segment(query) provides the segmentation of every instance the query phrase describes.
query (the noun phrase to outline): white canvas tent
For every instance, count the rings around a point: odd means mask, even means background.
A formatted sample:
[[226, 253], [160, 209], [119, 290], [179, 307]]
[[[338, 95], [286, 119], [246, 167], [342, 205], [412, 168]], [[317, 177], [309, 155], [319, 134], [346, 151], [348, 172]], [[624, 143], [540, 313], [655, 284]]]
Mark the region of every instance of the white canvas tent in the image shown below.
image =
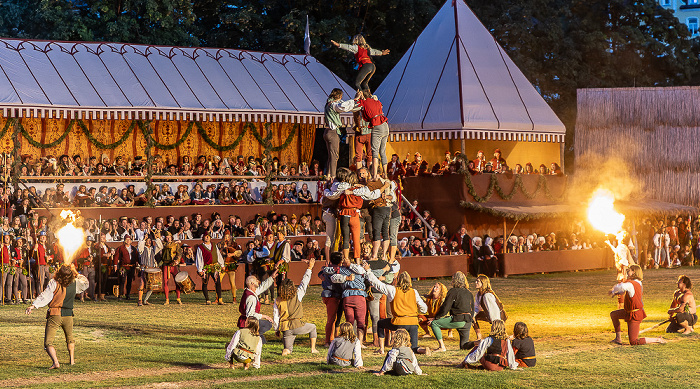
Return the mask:
[[375, 92], [383, 103], [391, 128], [391, 141], [449, 139], [528, 141], [564, 143], [565, 127], [537, 91], [512, 61], [490, 33], [462, 0], [448, 0]]
[[0, 39], [0, 108], [4, 117], [38, 117], [43, 118], [180, 120], [293, 122], [323, 124], [323, 108], [328, 95], [333, 88], [340, 87], [349, 96], [354, 95], [354, 90], [313, 57], [305, 55], [267, 53], [228, 49], [157, 46], [111, 43], [66, 42], [10, 39]]

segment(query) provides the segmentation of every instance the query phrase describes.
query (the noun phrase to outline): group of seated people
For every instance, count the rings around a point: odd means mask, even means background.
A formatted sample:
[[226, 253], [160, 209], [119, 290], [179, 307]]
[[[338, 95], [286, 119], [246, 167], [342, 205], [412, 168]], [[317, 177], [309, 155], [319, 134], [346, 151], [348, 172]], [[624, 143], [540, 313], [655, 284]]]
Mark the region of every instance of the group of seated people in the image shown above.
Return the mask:
[[[136, 155], [133, 159], [118, 155], [113, 162], [107, 154], [103, 154], [99, 157], [91, 156], [84, 159], [79, 153], [71, 156], [65, 154], [58, 157], [48, 156], [35, 159], [29, 154], [21, 156], [20, 176], [147, 176], [147, 161], [145, 157]], [[195, 176], [199, 175], [252, 176], [267, 176], [268, 162], [265, 157], [256, 158], [252, 156], [245, 157], [241, 155], [222, 158], [217, 155], [210, 157], [203, 155], [198, 156], [196, 160], [191, 160], [189, 156], [183, 156], [180, 161], [167, 161], [160, 155], [155, 155], [153, 161], [153, 175], [160, 176]], [[275, 156], [269, 163], [269, 169], [272, 175], [282, 177], [288, 176], [313, 177], [323, 175], [319, 162], [314, 160], [310, 164], [303, 162], [297, 165], [290, 163], [284, 164]], [[12, 158], [8, 157], [5, 161], [6, 165], [12, 165]]]
[[411, 161], [411, 154], [407, 153], [402, 162], [397, 154], [393, 154], [387, 168], [390, 177], [433, 176], [448, 174], [456, 174], [465, 169], [473, 175], [486, 173], [509, 174], [519, 174], [564, 175], [558, 164], [554, 162], [548, 167], [542, 163], [537, 169], [529, 162], [523, 166], [519, 163], [511, 168], [503, 157], [500, 149], [495, 149], [491, 159], [487, 159], [483, 151], [479, 150], [474, 160], [468, 159], [465, 167], [461, 152], [455, 151], [453, 155], [449, 151], [445, 152], [445, 157], [443, 161], [432, 164], [424, 160], [420, 152], [416, 152]]
[[[49, 187], [42, 193], [33, 186], [13, 192], [0, 187], [0, 205], [8, 217], [15, 215], [27, 214], [29, 210], [41, 206], [52, 207], [122, 207], [147, 205], [149, 200], [145, 190], [138, 191], [133, 183], [119, 189], [115, 186], [101, 185], [88, 186], [80, 184], [73, 194], [66, 190], [65, 184], [59, 182], [55, 188]], [[233, 180], [228, 183], [207, 183], [197, 182], [190, 191], [190, 185], [171, 183], [155, 183], [152, 192], [152, 206], [190, 205], [235, 205], [260, 203], [253, 194], [251, 184], [245, 180], [238, 181]], [[262, 191], [263, 202], [268, 195], [274, 204], [315, 203], [315, 199], [305, 182], [298, 188], [296, 181], [285, 184], [273, 184], [269, 192]]]

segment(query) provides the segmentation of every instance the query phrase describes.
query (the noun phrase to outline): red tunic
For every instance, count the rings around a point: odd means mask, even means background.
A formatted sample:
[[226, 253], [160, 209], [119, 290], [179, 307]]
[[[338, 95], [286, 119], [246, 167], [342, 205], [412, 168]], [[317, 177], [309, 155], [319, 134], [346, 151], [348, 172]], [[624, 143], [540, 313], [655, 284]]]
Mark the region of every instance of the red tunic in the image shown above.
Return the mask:
[[247, 318], [245, 308], [246, 303], [248, 296], [252, 296], [256, 297], [256, 301], [257, 301], [255, 309], [255, 313], [260, 313], [261, 305], [259, 301], [253, 292], [246, 288], [243, 293], [243, 297], [241, 298], [239, 306], [239, 310], [240, 316], [238, 320], [238, 328], [244, 328], [246, 323], [245, 323]]
[[5, 265], [9, 265], [10, 263], [11, 255], [10, 250], [10, 246], [4, 245], [2, 245], [2, 250], [1, 254], [2, 258], [2, 264]]
[[342, 194], [339, 200], [338, 207], [338, 211], [339, 215], [347, 215], [352, 216], [357, 214], [357, 210], [361, 208], [363, 204], [363, 199], [360, 197], [352, 194], [350, 195]]
[[363, 108], [362, 112], [363, 119], [368, 122], [370, 128], [380, 125], [388, 121], [388, 119], [384, 116], [383, 111], [383, 106], [381, 102], [372, 98], [357, 101], [359, 106]]
[[202, 254], [203, 262], [204, 266], [209, 265], [211, 265], [213, 261], [212, 258], [212, 252], [203, 245], [205, 244], [201, 244], [197, 247], [201, 250]]
[[38, 259], [37, 260], [38, 265], [47, 265], [45, 253], [46, 253], [45, 248], [42, 244], [38, 243], [37, 246]]
[[629, 281], [633, 285], [635, 293], [633, 297], [630, 297], [628, 293], [624, 293], [624, 309], [626, 313], [625, 321], [641, 321], [647, 316], [645, 312], [643, 307], [642, 292], [642, 287], [641, 283], [635, 280]]
[[357, 50], [355, 54], [355, 58], [358, 65], [358, 67], [361, 67], [365, 64], [373, 63], [372, 62], [367, 49], [363, 47], [358, 45]]

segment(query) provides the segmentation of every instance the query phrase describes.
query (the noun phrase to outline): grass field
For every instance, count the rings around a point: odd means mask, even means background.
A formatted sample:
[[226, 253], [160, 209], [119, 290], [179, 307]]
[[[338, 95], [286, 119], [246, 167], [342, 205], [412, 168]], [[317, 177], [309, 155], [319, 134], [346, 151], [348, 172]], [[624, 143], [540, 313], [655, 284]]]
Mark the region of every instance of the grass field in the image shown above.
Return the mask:
[[[185, 296], [185, 305], [163, 307], [163, 294], [152, 297], [154, 305], [137, 308], [135, 302], [75, 303], [76, 366], [69, 366], [61, 331], [55, 342], [62, 365], [58, 371], [47, 371], [50, 362], [43, 350], [44, 308], [28, 316], [24, 314], [25, 305], [0, 307], [0, 387], [49, 387], [54, 388], [123, 387], [176, 388], [202, 387], [299, 388], [333, 387], [362, 388], [394, 386], [405, 387], [519, 387], [534, 388], [597, 387], [692, 388], [700, 386], [698, 335], [663, 334], [665, 325], [644, 335], [663, 336], [669, 341], [666, 345], [620, 346], [609, 344], [614, 335], [608, 313], [616, 307], [616, 300], [606, 296], [616, 276], [612, 271], [591, 272], [524, 276], [493, 280], [492, 285], [508, 311], [508, 333], [516, 321], [527, 322], [537, 350], [537, 367], [521, 371], [490, 372], [458, 369], [454, 367], [467, 353], [457, 350], [456, 340], [446, 339], [449, 352], [417, 358], [427, 377], [376, 377], [368, 372], [378, 370], [383, 357], [372, 355], [372, 347], [365, 349], [365, 370], [334, 368], [325, 364], [325, 349], [321, 346], [319, 355], [310, 355], [308, 336], [298, 338], [292, 356], [281, 357], [282, 342], [268, 333], [271, 341], [264, 347], [261, 370], [230, 370], [223, 359], [224, 347], [235, 331], [238, 305], [205, 306], [200, 292]], [[642, 325], [643, 329], [664, 321], [678, 274], [685, 274], [700, 283], [700, 269], [671, 270], [651, 270], [645, 273], [645, 307], [648, 317]], [[306, 319], [318, 326], [320, 345], [325, 321], [325, 309], [320, 298], [320, 287], [310, 287], [304, 302]], [[422, 280], [413, 285], [422, 293], [427, 292], [436, 280]], [[420, 339], [420, 346], [436, 347], [436, 340]], [[272, 316], [272, 306], [263, 306], [263, 313]], [[225, 293], [225, 301], [231, 301], [230, 293]]]

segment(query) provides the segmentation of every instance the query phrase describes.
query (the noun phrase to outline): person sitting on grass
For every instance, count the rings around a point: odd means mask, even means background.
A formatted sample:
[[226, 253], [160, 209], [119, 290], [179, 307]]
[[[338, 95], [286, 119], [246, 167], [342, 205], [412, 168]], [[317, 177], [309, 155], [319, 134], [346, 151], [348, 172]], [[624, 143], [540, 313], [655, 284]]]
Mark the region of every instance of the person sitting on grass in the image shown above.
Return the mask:
[[616, 336], [611, 342], [617, 344], [622, 345], [620, 320], [626, 320], [628, 328], [628, 336], [630, 345], [641, 345], [651, 343], [667, 343], [663, 338], [638, 338], [641, 321], [646, 317], [643, 305], [642, 290], [642, 284], [643, 274], [640, 265], [633, 264], [626, 269], [627, 279], [615, 285], [609, 292], [609, 296], [623, 295], [624, 309], [619, 309], [611, 312], [610, 315], [615, 330]]
[[235, 362], [242, 363], [247, 371], [251, 364], [255, 369], [260, 369], [260, 360], [263, 343], [259, 333], [259, 322], [257, 318], [251, 316], [247, 318], [244, 327], [235, 332], [230, 342], [227, 344], [225, 358], [229, 363], [230, 368], [235, 368]]
[[[429, 328], [429, 324], [432, 319], [436, 318], [436, 314], [443, 302], [447, 293], [447, 289], [445, 285], [437, 281], [429, 293], [423, 296], [428, 309], [426, 315], [419, 315], [419, 325], [424, 332], [422, 336], [424, 338], [432, 337]], [[451, 329], [450, 334], [451, 336]]]
[[465, 368], [481, 368], [490, 371], [500, 371], [504, 368], [519, 369], [518, 364], [515, 360], [515, 354], [505, 329], [505, 323], [501, 320], [494, 320], [491, 327], [490, 336], [478, 341], [459, 366]]
[[395, 332], [393, 339], [392, 348], [387, 354], [383, 364], [379, 372], [374, 372], [375, 375], [380, 376], [387, 373], [399, 376], [414, 374], [419, 375], [426, 375], [422, 371], [418, 364], [414, 353], [411, 347], [411, 339], [409, 333], [405, 329], [401, 328]]
[[468, 344], [474, 309], [474, 298], [468, 287], [466, 275], [459, 270], [452, 277], [452, 287], [447, 293], [444, 301], [436, 313], [435, 317], [430, 324], [434, 334], [438, 342], [438, 347], [435, 351], [442, 352], [447, 351], [442, 337], [442, 328], [457, 329], [460, 337], [460, 349], [466, 349], [467, 342]]
[[533, 341], [529, 334], [528, 328], [526, 324], [522, 322], [516, 322], [513, 330], [513, 334], [510, 338], [515, 355], [515, 361], [518, 363], [519, 367], [534, 367], [536, 364], [536, 355]]
[[315, 259], [311, 258], [308, 263], [308, 267], [304, 274], [299, 286], [295, 288], [293, 281], [287, 278], [283, 280], [279, 288], [279, 296], [275, 300], [273, 310], [273, 320], [278, 336], [282, 336], [284, 348], [281, 356], [288, 355], [292, 353], [294, 341], [297, 335], [306, 334], [308, 333], [310, 337], [310, 346], [312, 355], [318, 353], [316, 349], [317, 332], [315, 324], [309, 323], [305, 323], [301, 320], [303, 316], [303, 311], [302, 300], [305, 295], [308, 285], [310, 281], [313, 267], [315, 263]]
[[684, 275], [680, 275], [677, 282], [678, 288], [675, 292], [673, 300], [668, 311], [670, 323], [666, 330], [667, 333], [671, 333], [680, 332], [684, 334], [689, 334], [694, 331], [693, 326], [697, 322], [696, 303], [691, 289], [692, 285], [690, 278]]
[[361, 351], [361, 344], [360, 340], [355, 334], [352, 323], [345, 322], [340, 325], [338, 337], [334, 338], [329, 347], [327, 357], [327, 363], [333, 365], [344, 367], [352, 365], [354, 367], [359, 368], [363, 368], [363, 361]]

